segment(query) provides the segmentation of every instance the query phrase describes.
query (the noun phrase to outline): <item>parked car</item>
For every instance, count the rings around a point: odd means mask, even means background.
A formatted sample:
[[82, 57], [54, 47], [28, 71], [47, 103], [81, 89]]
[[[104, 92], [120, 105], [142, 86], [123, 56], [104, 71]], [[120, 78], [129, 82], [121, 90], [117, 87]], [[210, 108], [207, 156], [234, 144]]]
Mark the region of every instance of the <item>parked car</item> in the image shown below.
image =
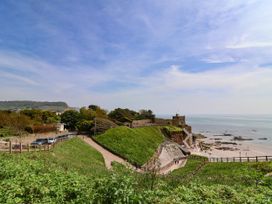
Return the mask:
[[38, 146], [43, 145], [48, 143], [48, 139], [46, 138], [40, 138], [38, 139], [37, 139], [31, 143], [31, 146]]
[[55, 138], [47, 138], [47, 144], [53, 144], [57, 141], [56, 140]]
[[55, 137], [56, 141], [66, 140], [69, 139], [68, 135], [62, 135]]

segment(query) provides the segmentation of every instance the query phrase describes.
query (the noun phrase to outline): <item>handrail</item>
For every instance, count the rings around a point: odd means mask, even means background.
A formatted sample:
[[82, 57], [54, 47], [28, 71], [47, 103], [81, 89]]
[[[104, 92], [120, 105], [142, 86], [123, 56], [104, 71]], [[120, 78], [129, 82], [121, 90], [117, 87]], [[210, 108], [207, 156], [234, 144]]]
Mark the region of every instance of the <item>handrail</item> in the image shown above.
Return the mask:
[[259, 162], [268, 161], [272, 161], [272, 156], [248, 156], [244, 157], [213, 157], [209, 158], [209, 162]]

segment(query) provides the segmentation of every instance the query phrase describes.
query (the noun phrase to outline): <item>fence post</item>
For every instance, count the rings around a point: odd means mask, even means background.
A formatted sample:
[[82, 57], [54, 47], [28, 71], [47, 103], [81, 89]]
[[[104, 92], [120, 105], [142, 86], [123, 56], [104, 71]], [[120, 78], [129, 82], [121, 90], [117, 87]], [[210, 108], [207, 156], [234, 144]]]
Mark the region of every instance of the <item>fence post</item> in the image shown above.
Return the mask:
[[247, 157], [247, 161], [249, 162], [249, 157]]
[[218, 162], [218, 158], [216, 158], [217, 163]]
[[30, 145], [28, 143], [27, 146], [28, 152], [30, 152]]
[[221, 162], [223, 162], [223, 158], [221, 156]]
[[233, 157], [233, 162], [235, 162], [235, 157]]
[[12, 144], [10, 140], [9, 143], [9, 153], [12, 153]]
[[268, 161], [268, 156], [266, 156], [266, 161]]
[[22, 153], [22, 143], [21, 142], [19, 143], [20, 147], [20, 153]]
[[258, 162], [258, 157], [256, 155], [256, 162]]
[[241, 156], [240, 158], [240, 162], [242, 162]]
[[227, 156], [227, 161], [228, 163], [229, 159]]

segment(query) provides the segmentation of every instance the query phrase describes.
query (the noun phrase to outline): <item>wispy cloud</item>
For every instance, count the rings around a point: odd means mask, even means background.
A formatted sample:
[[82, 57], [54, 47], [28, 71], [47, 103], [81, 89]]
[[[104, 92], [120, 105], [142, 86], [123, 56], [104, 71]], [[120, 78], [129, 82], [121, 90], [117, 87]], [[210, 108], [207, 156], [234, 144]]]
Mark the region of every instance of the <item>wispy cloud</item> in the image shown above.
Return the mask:
[[146, 107], [154, 109], [158, 113], [164, 113], [180, 111], [191, 113], [221, 113], [225, 112], [240, 113], [265, 112], [269, 110], [272, 99], [271, 95], [272, 79], [271, 69], [260, 65], [271, 63], [272, 47], [272, 28], [269, 21], [272, 17], [272, 4], [269, 0], [259, 1], [180, 1], [176, 0], [166, 1], [156, 0], [127, 2], [118, 0], [109, 2], [104, 0], [95, 2], [91, 1], [66, 2], [62, 1], [54, 2], [29, 2], [3, 1], [3, 9], [0, 15], [0, 100], [17, 99], [56, 100], [64, 100], [73, 106], [79, 106], [94, 103], [100, 104], [109, 109], [120, 106], [131, 107], [137, 109]]

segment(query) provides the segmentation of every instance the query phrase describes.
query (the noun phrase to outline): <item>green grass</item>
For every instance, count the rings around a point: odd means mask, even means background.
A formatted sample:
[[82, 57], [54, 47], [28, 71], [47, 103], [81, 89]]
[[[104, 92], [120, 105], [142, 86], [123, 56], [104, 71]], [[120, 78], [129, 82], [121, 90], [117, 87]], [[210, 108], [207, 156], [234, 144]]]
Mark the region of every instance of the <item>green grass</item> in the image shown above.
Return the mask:
[[173, 132], [182, 131], [182, 128], [174, 126], [162, 126], [162, 128], [166, 130], [170, 133]]
[[[105, 166], [103, 158], [101, 154], [83, 141], [78, 138], [74, 138], [57, 144], [51, 151], [47, 151], [24, 153], [19, 156], [32, 160], [40, 161], [49, 166], [57, 166], [61, 168], [66, 171], [67, 170], [75, 171], [81, 175], [92, 176], [98, 176], [107, 174], [108, 172]], [[16, 154], [11, 156], [17, 156]]]
[[11, 136], [15, 134], [15, 132], [9, 128], [5, 127], [1, 128], [0, 129], [0, 137], [7, 137]]
[[175, 176], [184, 177], [196, 170], [198, 166], [200, 166], [206, 158], [204, 157], [199, 156], [195, 155], [190, 155], [188, 158], [188, 159], [185, 166], [182, 168], [176, 170], [171, 173], [171, 176]]
[[105, 174], [106, 172], [103, 156], [97, 151], [80, 139], [79, 138], [75, 138], [70, 140], [57, 144], [50, 154], [50, 156], [54, 158], [54, 162], [55, 162], [63, 167], [67, 169], [73, 169], [77, 171], [82, 174], [89, 175], [96, 175]]
[[158, 147], [164, 140], [164, 136], [160, 131], [159, 127], [152, 127], [130, 128], [122, 126], [124, 127], [119, 127], [110, 129], [103, 134], [96, 137], [95, 136], [95, 140], [115, 153], [127, 159], [130, 163], [138, 165], [142, 165], [148, 161], [152, 156], [155, 152]]
[[[207, 185], [213, 185], [218, 184], [232, 186], [232, 185], [245, 186], [252, 185], [259, 177], [263, 177], [267, 173], [272, 171], [272, 162], [248, 163], [247, 162], [239, 163], [229, 162], [231, 163], [208, 163], [190, 179], [190, 182]], [[199, 165], [203, 162], [204, 157], [197, 156], [192, 154], [188, 159], [187, 163], [186, 163], [185, 167], [176, 170], [172, 172], [168, 178], [165, 179], [169, 182], [178, 183], [184, 182], [190, 173], [195, 171]]]

